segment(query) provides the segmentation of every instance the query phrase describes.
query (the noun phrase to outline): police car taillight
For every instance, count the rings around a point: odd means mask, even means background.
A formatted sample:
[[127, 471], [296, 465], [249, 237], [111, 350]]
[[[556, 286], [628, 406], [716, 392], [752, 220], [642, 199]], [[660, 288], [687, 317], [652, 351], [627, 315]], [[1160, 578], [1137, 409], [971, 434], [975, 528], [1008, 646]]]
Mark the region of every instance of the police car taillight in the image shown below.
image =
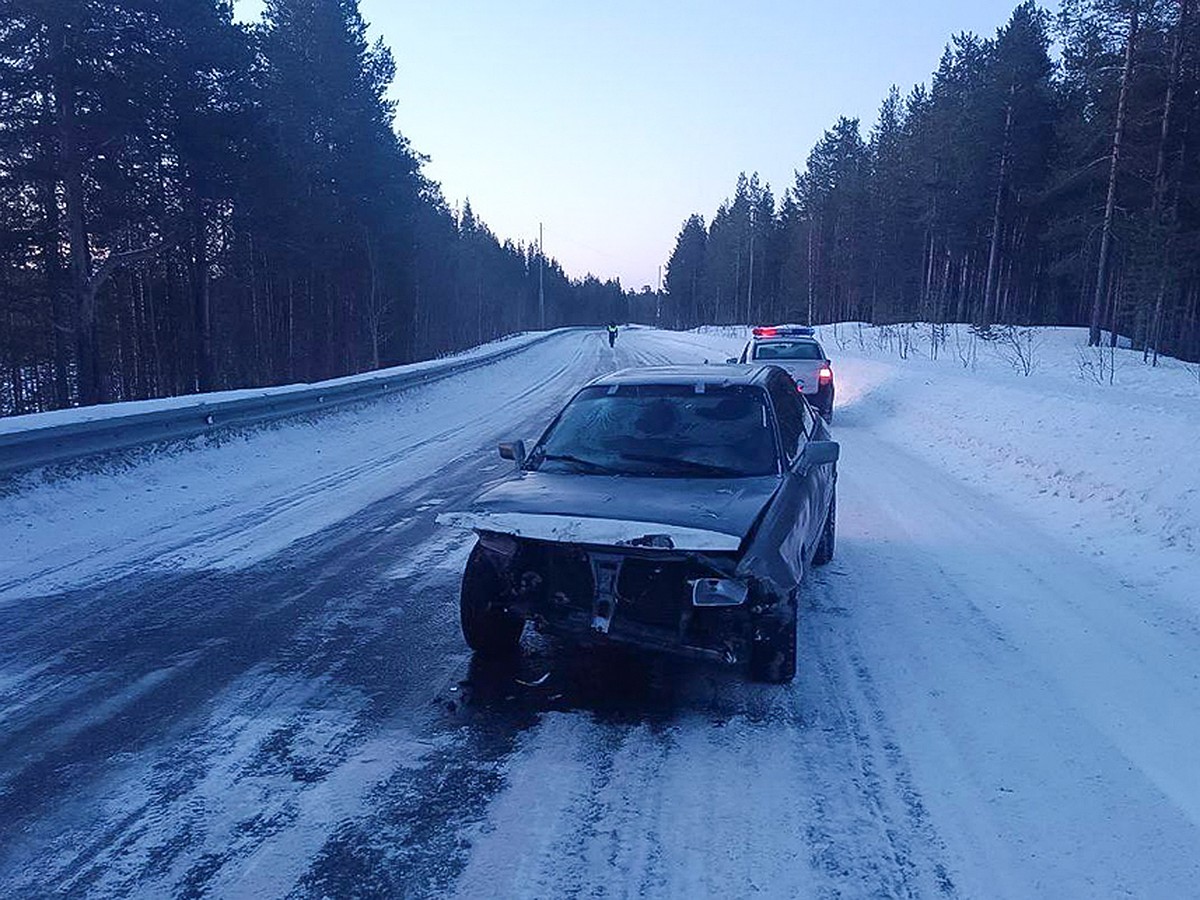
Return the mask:
[[828, 364], [819, 369], [818, 378], [819, 383], [825, 383], [831, 381], [833, 377], [832, 370]]

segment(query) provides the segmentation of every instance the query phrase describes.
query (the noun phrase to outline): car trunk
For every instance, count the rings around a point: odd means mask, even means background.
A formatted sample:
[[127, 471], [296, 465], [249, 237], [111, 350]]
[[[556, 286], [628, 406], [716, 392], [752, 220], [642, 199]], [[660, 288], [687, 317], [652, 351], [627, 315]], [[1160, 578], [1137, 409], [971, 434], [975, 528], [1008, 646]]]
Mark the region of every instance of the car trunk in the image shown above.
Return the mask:
[[805, 395], [815, 395], [819, 389], [819, 372], [825, 365], [825, 360], [771, 360], [772, 364], [780, 366], [794, 379]]

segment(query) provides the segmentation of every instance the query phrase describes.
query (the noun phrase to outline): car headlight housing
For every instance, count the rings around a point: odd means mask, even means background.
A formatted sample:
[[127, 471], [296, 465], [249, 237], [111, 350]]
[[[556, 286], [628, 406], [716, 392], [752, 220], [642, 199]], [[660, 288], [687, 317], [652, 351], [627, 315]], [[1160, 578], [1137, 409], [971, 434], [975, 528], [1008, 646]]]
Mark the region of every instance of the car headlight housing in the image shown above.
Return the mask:
[[704, 578], [692, 580], [692, 604], [697, 607], [720, 607], [739, 606], [745, 603], [749, 594], [749, 586], [739, 580], [715, 578]]
[[512, 536], [500, 533], [484, 531], [479, 531], [479, 541], [483, 548], [498, 558], [505, 560], [510, 560], [516, 555], [518, 548], [518, 541]]

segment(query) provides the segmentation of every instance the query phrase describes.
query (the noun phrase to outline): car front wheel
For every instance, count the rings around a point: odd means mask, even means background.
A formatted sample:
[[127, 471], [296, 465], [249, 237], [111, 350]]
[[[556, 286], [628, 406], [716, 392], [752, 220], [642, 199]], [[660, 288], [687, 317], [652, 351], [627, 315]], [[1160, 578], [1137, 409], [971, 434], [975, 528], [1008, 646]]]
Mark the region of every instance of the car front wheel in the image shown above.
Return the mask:
[[797, 664], [797, 598], [794, 590], [784, 603], [785, 615], [782, 621], [764, 622], [757, 626], [750, 653], [749, 668], [750, 677], [756, 681], [772, 683], [789, 683], [795, 678]]
[[501, 577], [478, 543], [471, 553], [463, 578], [460, 595], [460, 619], [463, 636], [469, 647], [478, 654], [492, 656], [513, 652], [517, 648], [524, 625], [524, 620], [507, 611], [501, 604], [503, 585]]

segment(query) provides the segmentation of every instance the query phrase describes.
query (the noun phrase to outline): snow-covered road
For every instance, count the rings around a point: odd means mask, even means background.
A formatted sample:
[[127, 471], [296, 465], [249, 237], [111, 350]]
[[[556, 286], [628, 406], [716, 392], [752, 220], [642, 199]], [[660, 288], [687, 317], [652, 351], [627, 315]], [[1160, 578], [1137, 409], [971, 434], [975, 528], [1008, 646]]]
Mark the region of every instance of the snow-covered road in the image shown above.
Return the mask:
[[[1120, 434], [1086, 452], [967, 413], [973, 389], [999, 411], [1053, 393], [1081, 436], [1105, 408], [1089, 386], [938, 368], [847, 350], [835, 363], [842, 400], [834, 435], [842, 442], [838, 559], [810, 578], [802, 612], [799, 678], [788, 688], [747, 683], [736, 671], [635, 655], [578, 653], [532, 638], [516, 670], [486, 671], [470, 659], [457, 630], [456, 588], [468, 543], [432, 520], [505, 471], [493, 451], [496, 439], [534, 436], [578, 383], [617, 365], [724, 358], [739, 344], [736, 335], [680, 335], [643, 330], [624, 332], [613, 355], [598, 334], [567, 334], [502, 363], [365, 407], [57, 484], [32, 484], [0, 501], [0, 895], [109, 896], [738, 896], [1191, 897], [1200, 883], [1200, 564], [1191, 542], [1197, 514], [1195, 461], [1176, 461], [1169, 498], [1136, 473], [1172, 462], [1146, 449], [1134, 473]], [[1100, 490], [1066, 499], [1039, 482], [1109, 485], [1129, 465], [1131, 483], [1157, 524], [1111, 522], [1132, 499]], [[1197, 414], [1184, 398], [1161, 428], [1187, 434]], [[1008, 440], [1021, 445], [1019, 465], [1001, 450]]]

